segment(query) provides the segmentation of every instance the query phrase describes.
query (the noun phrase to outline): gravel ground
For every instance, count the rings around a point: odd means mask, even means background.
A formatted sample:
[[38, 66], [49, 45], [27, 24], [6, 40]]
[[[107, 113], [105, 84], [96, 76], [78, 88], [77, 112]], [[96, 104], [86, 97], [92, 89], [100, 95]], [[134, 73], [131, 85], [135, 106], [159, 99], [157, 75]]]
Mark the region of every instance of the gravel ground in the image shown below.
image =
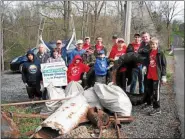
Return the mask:
[[[161, 104], [161, 111], [162, 111], [161, 115], [155, 116], [148, 116], [149, 109], [144, 111], [140, 109], [140, 106], [133, 106], [133, 110], [132, 114], [136, 119], [132, 123], [128, 124], [123, 124], [122, 129], [122, 130], [126, 135], [129, 138], [179, 138], [180, 136], [179, 127], [180, 129], [180, 124], [179, 120], [177, 116], [177, 111], [174, 99], [173, 86], [173, 82], [169, 82], [169, 83], [161, 88], [161, 94], [160, 98]], [[1, 99], [3, 101], [24, 101], [28, 100], [27, 94], [23, 83], [22, 82], [21, 78], [21, 74], [17, 74], [9, 72], [4, 72], [6, 73], [2, 73], [2, 79], [1, 77], [2, 82]], [[108, 129], [107, 132], [111, 133]], [[173, 70], [173, 68], [170, 69]]]

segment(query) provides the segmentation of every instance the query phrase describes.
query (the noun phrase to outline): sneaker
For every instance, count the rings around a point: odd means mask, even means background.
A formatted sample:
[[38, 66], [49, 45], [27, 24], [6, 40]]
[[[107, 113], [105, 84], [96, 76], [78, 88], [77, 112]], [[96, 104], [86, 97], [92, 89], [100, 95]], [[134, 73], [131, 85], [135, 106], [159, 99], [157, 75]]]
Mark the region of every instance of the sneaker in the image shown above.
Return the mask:
[[161, 114], [161, 112], [160, 108], [156, 108], [158, 109], [154, 109], [148, 114], [151, 116], [159, 114]]
[[152, 107], [152, 105], [144, 104], [141, 106], [141, 109], [147, 109]]

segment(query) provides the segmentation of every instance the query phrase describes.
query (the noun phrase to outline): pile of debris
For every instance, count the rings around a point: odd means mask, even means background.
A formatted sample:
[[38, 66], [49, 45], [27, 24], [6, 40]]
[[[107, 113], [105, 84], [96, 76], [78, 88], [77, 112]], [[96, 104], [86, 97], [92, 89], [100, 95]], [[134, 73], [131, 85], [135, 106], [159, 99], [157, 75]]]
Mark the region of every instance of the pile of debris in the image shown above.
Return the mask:
[[[30, 137], [33, 138], [98, 138], [102, 137], [106, 130], [114, 126], [116, 129], [118, 138], [123, 138], [127, 136], [123, 134], [124, 131], [120, 133], [121, 127], [121, 123], [128, 123], [133, 121], [135, 119], [131, 116], [132, 106], [129, 98], [125, 92], [119, 87], [115, 85], [108, 85], [97, 83], [92, 87], [86, 90], [84, 90], [82, 86], [77, 82], [70, 82], [64, 91], [62, 88], [57, 88], [50, 84], [47, 88], [48, 94], [47, 98], [50, 100], [65, 99], [62, 101], [49, 101], [45, 102], [45, 107], [41, 110], [40, 114], [34, 115], [32, 117], [40, 117], [44, 119], [44, 120], [41, 124], [34, 132]], [[86, 126], [81, 125], [86, 123], [90, 123], [94, 125], [97, 129], [89, 132]]]

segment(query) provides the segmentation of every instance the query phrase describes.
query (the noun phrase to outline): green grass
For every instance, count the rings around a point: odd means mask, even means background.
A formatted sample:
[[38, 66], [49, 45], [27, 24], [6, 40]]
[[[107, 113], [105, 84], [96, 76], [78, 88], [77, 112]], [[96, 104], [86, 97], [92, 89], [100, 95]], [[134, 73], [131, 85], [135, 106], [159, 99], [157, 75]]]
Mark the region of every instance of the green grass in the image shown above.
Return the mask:
[[[23, 134], [30, 131], [33, 131], [41, 124], [42, 120], [41, 118], [23, 118], [13, 117], [13, 121], [15, 122], [19, 129], [21, 136], [21, 138], [29, 138]], [[7, 107], [3, 107], [3, 111], [8, 112], [14, 112], [19, 114], [23, 113], [21, 114], [32, 114], [36, 112], [30, 107], [24, 108], [25, 107], [11, 106], [5, 106]]]

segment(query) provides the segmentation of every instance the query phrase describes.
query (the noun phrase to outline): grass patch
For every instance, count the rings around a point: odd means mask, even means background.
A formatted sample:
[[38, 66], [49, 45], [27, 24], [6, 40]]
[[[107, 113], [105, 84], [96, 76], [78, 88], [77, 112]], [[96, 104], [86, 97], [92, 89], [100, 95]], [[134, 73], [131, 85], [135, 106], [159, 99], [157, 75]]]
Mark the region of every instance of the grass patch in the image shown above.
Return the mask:
[[166, 76], [168, 81], [172, 81], [173, 77], [172, 79], [173, 75], [174, 74], [167, 72]]
[[[33, 131], [41, 124], [42, 120], [41, 118], [23, 118], [13, 117], [13, 121], [15, 122], [19, 129], [21, 136], [21, 138], [29, 138], [23, 134], [30, 131]], [[6, 112], [13, 112], [21, 114], [32, 114], [36, 112], [32, 109], [34, 108], [28, 107], [24, 108], [26, 107], [16, 106], [5, 106], [4, 108], [3, 106], [3, 111]]]

